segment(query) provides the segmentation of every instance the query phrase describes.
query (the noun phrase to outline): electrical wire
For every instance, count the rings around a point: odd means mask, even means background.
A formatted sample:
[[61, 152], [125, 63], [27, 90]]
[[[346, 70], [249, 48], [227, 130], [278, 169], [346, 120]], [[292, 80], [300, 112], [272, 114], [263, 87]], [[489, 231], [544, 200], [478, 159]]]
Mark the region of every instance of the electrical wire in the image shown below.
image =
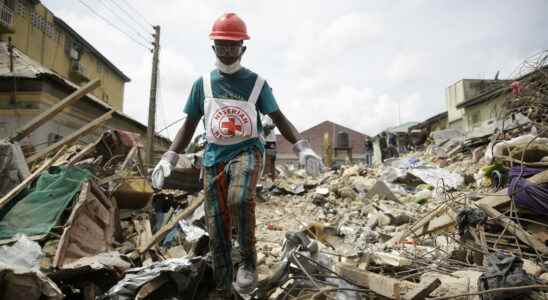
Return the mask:
[[82, 0], [78, 0], [79, 2], [87, 8], [97, 17], [101, 19], [109, 25], [121, 33], [125, 35], [131, 40], [135, 43], [146, 49], [152, 52], [152, 48], [148, 48], [150, 47], [137, 40], [133, 37], [124, 31], [116, 25], [106, 18], [100, 14]]
[[139, 15], [149, 26], [153, 27], [152, 23], [147, 20], [144, 16], [144, 15], [139, 12], [139, 10], [138, 10], [131, 5], [127, 0], [123, 0], [127, 7], [131, 9]]
[[167, 126], [156, 133], [160, 133], [162, 132], [168, 128], [169, 128], [182, 121], [186, 119], [187, 116], [186, 115], [182, 117], [175, 121], [171, 123]]
[[141, 28], [146, 32], [152, 35], [152, 34], [153, 33], [149, 32], [150, 28], [144, 27], [142, 23], [138, 22], [128, 11], [121, 6], [114, 0], [108, 0], [111, 2], [117, 7], [131, 20], [137, 25]]
[[148, 39], [151, 37], [147, 37], [143, 35], [139, 29], [135, 29], [135, 27], [127, 22], [121, 15], [117, 13], [116, 9], [109, 5], [104, 1], [103, 0], [99, 0], [99, 1], [107, 10], [109, 12], [116, 18], [120, 20], [125, 26], [136, 34], [135, 38], [136, 37], [137, 37], [141, 38], [144, 42], [151, 44], [152, 40]]

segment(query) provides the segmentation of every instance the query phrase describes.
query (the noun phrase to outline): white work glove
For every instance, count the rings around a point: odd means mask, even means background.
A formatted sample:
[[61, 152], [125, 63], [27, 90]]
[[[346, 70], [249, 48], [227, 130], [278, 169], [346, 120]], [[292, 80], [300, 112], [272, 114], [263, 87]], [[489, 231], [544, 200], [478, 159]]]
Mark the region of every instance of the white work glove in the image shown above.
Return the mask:
[[164, 179], [169, 176], [177, 164], [179, 156], [176, 152], [172, 151], [168, 151], [164, 153], [161, 159], [156, 166], [153, 171], [151, 178], [152, 186], [157, 189], [161, 189], [164, 183]]
[[313, 176], [315, 177], [320, 175], [320, 173], [324, 168], [321, 158], [312, 150], [308, 141], [304, 140], [300, 140], [293, 145], [293, 151], [298, 155], [300, 165], [304, 166], [306, 172], [309, 176]]

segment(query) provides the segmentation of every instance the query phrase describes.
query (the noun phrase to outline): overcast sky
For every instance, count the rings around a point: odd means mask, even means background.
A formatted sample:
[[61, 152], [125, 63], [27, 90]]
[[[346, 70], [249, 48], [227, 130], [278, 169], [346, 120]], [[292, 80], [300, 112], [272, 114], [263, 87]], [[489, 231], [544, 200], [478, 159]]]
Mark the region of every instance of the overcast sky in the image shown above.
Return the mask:
[[[194, 79], [213, 68], [214, 56], [207, 37], [213, 21], [224, 12], [237, 12], [246, 22], [251, 40], [247, 42], [248, 49], [242, 64], [267, 79], [282, 110], [300, 131], [327, 119], [371, 135], [385, 128], [409, 121], [419, 121], [446, 110], [445, 88], [463, 78], [492, 78], [499, 69], [503, 78], [509, 77], [524, 58], [548, 48], [548, 1], [439, 1], [413, 0], [391, 1], [309, 1], [303, 0], [251, 1], [234, 1], [126, 0], [136, 7], [151, 23], [161, 25], [161, 82], [157, 129], [185, 116], [182, 111]], [[56, 15], [68, 23], [133, 80], [126, 85], [124, 112], [146, 124], [148, 104], [152, 55], [94, 15], [77, 0], [43, 0], [44, 4]], [[131, 20], [120, 21], [125, 14], [117, 11], [114, 1], [121, 6], [125, 4], [122, 0], [82, 0], [124, 30]], [[168, 130], [171, 138], [176, 132], [178, 125]], [[137, 18], [141, 17], [130, 11]]]

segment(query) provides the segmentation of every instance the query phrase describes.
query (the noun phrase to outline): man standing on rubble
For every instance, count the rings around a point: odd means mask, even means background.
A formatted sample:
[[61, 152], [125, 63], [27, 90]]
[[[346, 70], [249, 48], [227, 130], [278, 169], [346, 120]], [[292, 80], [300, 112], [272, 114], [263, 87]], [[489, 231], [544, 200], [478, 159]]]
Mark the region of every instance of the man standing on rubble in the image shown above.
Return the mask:
[[264, 145], [260, 138], [263, 129], [259, 117], [259, 113], [268, 115], [285, 138], [293, 144], [293, 149], [309, 175], [317, 176], [323, 167], [321, 160], [279, 109], [270, 87], [262, 77], [240, 65], [241, 59], [246, 50], [243, 41], [249, 39], [245, 23], [235, 13], [226, 13], [216, 20], [209, 35], [213, 43], [212, 48], [216, 56], [216, 69], [195, 81], [184, 109], [187, 117], [169, 150], [165, 153], [153, 172], [152, 178], [155, 188], [161, 188], [164, 178], [170, 174], [177, 162], [179, 153], [183, 153], [192, 137], [201, 117], [204, 117], [207, 143], [203, 156], [204, 176], [205, 206], [216, 287], [216, 294], [219, 299], [231, 299], [231, 290], [233, 274], [233, 266], [231, 258], [231, 233], [232, 224], [238, 230], [238, 242], [242, 259], [237, 272], [235, 288], [244, 293], [248, 293], [255, 289], [257, 283], [255, 237], [255, 207], [256, 185], [262, 165], [262, 157], [264, 153]]

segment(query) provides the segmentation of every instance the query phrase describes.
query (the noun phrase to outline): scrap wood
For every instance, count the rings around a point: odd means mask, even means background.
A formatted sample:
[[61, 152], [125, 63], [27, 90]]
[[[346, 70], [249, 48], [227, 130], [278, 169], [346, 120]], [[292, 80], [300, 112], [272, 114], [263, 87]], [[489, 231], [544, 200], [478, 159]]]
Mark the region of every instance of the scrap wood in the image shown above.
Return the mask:
[[101, 141], [102, 137], [99, 137], [96, 141], [88, 145], [83, 149], [75, 155], [68, 161], [68, 165], [72, 165], [78, 162], [79, 161], [92, 150], [96, 147], [97, 144]]
[[137, 152], [138, 154], [138, 148], [137, 146], [133, 146], [127, 155], [120, 168], [118, 172], [120, 172], [124, 170], [133, 159], [133, 158]]
[[104, 251], [108, 251], [114, 249], [114, 241], [117, 229], [116, 217], [117, 211], [116, 203], [110, 199], [96, 183], [92, 180], [85, 180], [80, 186], [80, 191], [75, 197], [75, 202], [72, 207], [70, 215], [62, 227], [63, 228], [53, 260], [53, 267], [65, 269], [65, 265], [70, 264], [84, 257], [91, 257]]
[[60, 147], [64, 145], [69, 145], [81, 136], [85, 134], [94, 129], [111, 118], [115, 110], [111, 110], [98, 118], [89, 123], [83, 127], [72, 133], [60, 141], [49, 146], [37, 153], [36, 153], [27, 159], [27, 163], [31, 163], [37, 160]]
[[544, 171], [539, 173], [527, 179], [529, 181], [538, 185], [539, 184], [541, 184], [548, 183], [548, 170], [546, 170]]
[[412, 262], [410, 259], [397, 255], [394, 254], [377, 251], [373, 253], [369, 257], [375, 264], [380, 265], [385, 265], [397, 267], [401, 267], [408, 266], [412, 264]]
[[443, 213], [447, 206], [446, 204], [442, 204], [435, 209], [431, 211], [421, 219], [410, 227], [405, 231], [399, 232], [394, 235], [391, 239], [385, 242], [385, 246], [392, 247], [396, 244], [404, 239], [411, 234], [416, 235], [421, 232], [418, 230], [423, 230], [422, 228], [427, 225], [433, 219], [440, 214]]
[[543, 254], [548, 254], [548, 247], [542, 242], [532, 235], [526, 231], [519, 225], [512, 221], [510, 218], [484, 203], [478, 203], [477, 205], [491, 218], [502, 226], [507, 228], [508, 231], [516, 236], [520, 240], [533, 248], [537, 251]]
[[154, 235], [149, 241], [148, 243], [142, 246], [137, 249], [138, 254], [143, 254], [153, 246], [159, 242], [177, 225], [179, 221], [185, 218], [190, 216], [204, 201], [204, 197], [202, 197], [192, 203], [185, 209], [181, 212], [176, 215], [170, 222], [166, 224], [157, 232]]
[[424, 299], [431, 293], [441, 285], [441, 282], [439, 278], [434, 278], [430, 280], [423, 283], [422, 282], [413, 289], [405, 294], [403, 297], [403, 300], [422, 300]]
[[366, 287], [377, 294], [392, 299], [401, 299], [401, 295], [402, 288], [407, 288], [411, 289], [416, 288], [416, 284], [411, 282], [403, 281], [368, 271], [359, 269], [350, 265], [342, 263], [338, 263], [336, 266], [337, 270], [342, 277], [361, 286]]
[[507, 196], [507, 188], [506, 188], [495, 194], [491, 195], [489, 195], [477, 201], [476, 204], [480, 205], [485, 205], [489, 207], [494, 208], [510, 203], [511, 199]]
[[96, 79], [92, 81], [81, 87], [47, 110], [43, 112], [27, 123], [22, 127], [16, 130], [16, 133], [11, 137], [7, 139], [11, 142], [19, 141], [46, 122], [51, 119], [60, 112], [66, 107], [78, 100], [99, 86], [101, 82], [99, 79]]
[[[391, 247], [411, 234], [415, 236], [420, 236], [434, 232], [445, 228], [456, 223], [456, 214], [451, 208], [444, 204], [443, 204], [432, 211], [413, 225], [405, 232], [396, 233], [393, 238], [386, 242], [387, 246]], [[509, 203], [511, 200], [506, 194], [507, 189], [505, 189], [493, 195], [489, 195], [477, 201], [476, 204], [481, 204], [492, 208], [501, 206], [501, 205]], [[448, 209], [442, 214], [441, 214], [445, 208]]]
[[52, 165], [63, 153], [67, 147], [65, 144], [52, 158], [47, 160], [36, 170], [28, 177], [18, 185], [0, 199], [0, 209], [4, 207], [14, 197], [26, 187], [30, 183], [36, 178], [44, 171]]

